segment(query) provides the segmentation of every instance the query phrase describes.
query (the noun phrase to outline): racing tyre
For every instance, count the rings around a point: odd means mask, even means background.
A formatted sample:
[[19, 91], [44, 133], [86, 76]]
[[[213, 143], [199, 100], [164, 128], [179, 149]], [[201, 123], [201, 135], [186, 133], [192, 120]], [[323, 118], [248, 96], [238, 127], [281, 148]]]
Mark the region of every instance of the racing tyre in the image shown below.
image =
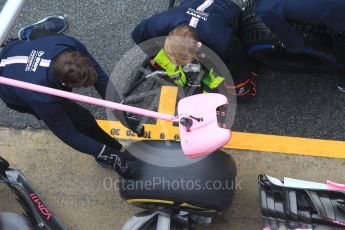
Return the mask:
[[292, 53], [281, 47], [275, 34], [271, 32], [255, 13], [255, 4], [256, 0], [249, 0], [245, 3], [241, 26], [241, 37], [246, 47], [248, 55], [259, 62], [275, 68], [293, 71], [312, 72], [334, 72], [340, 69], [342, 66], [333, 53], [332, 48], [332, 42], [334, 34], [326, 27], [306, 25], [290, 21], [291, 25], [297, 29], [304, 37], [308, 45], [302, 53]]

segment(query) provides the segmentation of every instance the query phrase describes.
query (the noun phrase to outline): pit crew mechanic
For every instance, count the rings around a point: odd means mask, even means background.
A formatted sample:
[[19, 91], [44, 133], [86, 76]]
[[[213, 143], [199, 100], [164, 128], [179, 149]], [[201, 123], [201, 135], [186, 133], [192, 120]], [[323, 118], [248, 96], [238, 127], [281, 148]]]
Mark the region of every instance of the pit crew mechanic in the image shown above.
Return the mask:
[[[32, 25], [22, 28], [18, 34], [19, 40], [10, 41], [3, 48], [0, 54], [0, 75], [6, 77], [31, 83], [63, 90], [70, 91], [74, 88], [87, 87], [93, 85], [101, 96], [105, 98], [109, 78], [96, 61], [89, 53], [83, 44], [71, 37], [59, 34], [67, 28], [67, 23], [62, 16], [50, 16]], [[90, 112], [78, 104], [66, 99], [9, 86], [0, 85], [0, 98], [5, 102], [7, 106], [17, 111], [34, 115], [37, 119], [42, 119], [51, 131], [61, 140], [78, 151], [92, 155], [100, 165], [110, 167], [124, 177], [131, 178], [136, 175], [128, 163], [127, 154], [121, 152], [122, 145], [102, 130], [98, 125]], [[126, 117], [122, 122], [134, 130], [139, 123]], [[115, 101], [120, 103], [121, 99], [113, 89]]]
[[229, 92], [236, 95], [240, 99], [245, 100], [253, 98], [256, 94], [256, 82], [257, 74], [253, 72], [255, 65], [247, 56], [240, 41], [237, 36], [239, 25], [241, 10], [238, 6], [229, 0], [184, 0], [178, 6], [163, 12], [154, 15], [144, 20], [136, 26], [132, 33], [132, 37], [135, 43], [139, 44], [152, 38], [163, 36], [168, 36], [165, 42], [164, 49], [161, 49], [154, 59], [155, 63], [164, 69], [177, 85], [185, 86], [188, 81], [181, 66], [186, 65], [196, 59], [198, 59], [198, 49], [203, 45], [205, 45], [216, 53], [225, 63], [233, 76], [235, 85], [227, 85], [226, 80], [228, 76], [218, 76], [212, 71], [201, 81], [211, 90], [217, 87], [223, 82]]
[[[256, 13], [273, 33], [274, 32], [282, 42], [283, 46], [292, 52], [302, 52], [308, 45], [301, 34], [293, 27], [289, 24], [288, 20], [296, 21], [304, 24], [324, 26], [330, 29], [334, 32], [333, 43], [333, 49], [337, 58], [345, 65], [345, 1], [341, 0], [305, 0], [301, 1], [297, 0], [256, 0]], [[344, 75], [338, 78], [337, 82], [337, 86], [340, 91], [345, 92], [345, 72]]]

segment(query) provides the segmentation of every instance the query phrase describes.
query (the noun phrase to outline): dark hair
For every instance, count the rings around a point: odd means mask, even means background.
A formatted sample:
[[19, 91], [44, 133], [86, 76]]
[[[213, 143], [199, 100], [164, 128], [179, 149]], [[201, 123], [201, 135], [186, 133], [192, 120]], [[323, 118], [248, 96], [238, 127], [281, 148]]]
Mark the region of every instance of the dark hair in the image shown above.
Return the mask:
[[61, 83], [63, 83], [70, 87], [87, 87], [93, 85], [97, 80], [97, 73], [90, 59], [86, 56], [78, 51], [74, 51], [70, 50], [71, 51], [66, 51], [60, 54], [56, 59], [53, 64], [53, 73], [55, 78]]

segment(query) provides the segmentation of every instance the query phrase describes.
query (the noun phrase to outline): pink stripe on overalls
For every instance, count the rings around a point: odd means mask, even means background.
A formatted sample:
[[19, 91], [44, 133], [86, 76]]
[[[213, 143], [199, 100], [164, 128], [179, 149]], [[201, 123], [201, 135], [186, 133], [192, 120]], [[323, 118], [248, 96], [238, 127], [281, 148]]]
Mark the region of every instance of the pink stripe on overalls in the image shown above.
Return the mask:
[[[196, 10], [200, 11], [204, 11], [205, 10], [212, 4], [213, 4], [214, 0], [206, 0], [203, 4], [199, 6]], [[199, 19], [195, 17], [192, 17], [192, 18], [189, 24], [190, 26], [196, 28], [197, 25], [199, 21]]]

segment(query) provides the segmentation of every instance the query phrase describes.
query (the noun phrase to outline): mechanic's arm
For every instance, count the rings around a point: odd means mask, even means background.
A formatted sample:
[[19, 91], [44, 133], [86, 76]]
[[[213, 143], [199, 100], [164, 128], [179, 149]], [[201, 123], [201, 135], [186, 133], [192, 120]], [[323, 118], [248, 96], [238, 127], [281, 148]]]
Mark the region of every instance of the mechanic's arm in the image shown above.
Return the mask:
[[302, 52], [305, 47], [305, 44], [303, 36], [294, 28], [280, 15], [279, 15], [269, 12], [262, 10], [258, 9], [257, 8], [256, 13], [270, 30], [277, 35], [278, 39], [282, 42], [285, 47], [292, 52]]
[[[85, 47], [84, 46], [84, 50], [81, 52], [84, 54], [90, 59], [93, 64], [94, 68], [95, 67], [97, 74], [97, 80], [94, 86], [97, 91], [101, 96], [104, 100], [106, 96], [106, 92], [108, 84], [109, 83], [113, 84], [111, 83], [113, 82], [109, 81], [109, 77], [104, 71], [92, 55], [87, 51]], [[115, 102], [118, 102], [122, 101], [118, 98], [115, 98]]]
[[149, 39], [161, 36], [167, 36], [169, 33], [173, 28], [170, 28], [170, 22], [171, 22], [174, 15], [176, 9], [175, 8], [156, 14], [147, 19], [144, 20], [136, 26], [132, 33], [132, 37], [133, 41], [137, 44], [139, 44]]
[[[73, 49], [87, 56], [91, 61], [96, 71], [97, 75], [97, 80], [94, 86], [102, 98], [105, 99], [107, 87], [109, 81], [109, 77], [104, 71], [92, 55], [91, 55], [83, 44], [77, 40], [71, 37], [69, 37], [73, 42], [73, 46], [72, 44]], [[117, 101], [115, 102], [120, 102], [121, 100]]]
[[53, 103], [32, 103], [30, 104], [32, 108], [40, 117], [52, 132], [61, 140], [68, 145], [77, 150], [81, 152], [96, 156], [100, 153], [104, 145], [80, 133], [66, 114], [61, 106], [57, 101]]
[[[97, 74], [97, 80], [94, 86], [97, 91], [101, 96], [104, 100], [106, 96], [106, 92], [108, 84], [108, 83], [112, 84], [112, 83], [109, 79], [109, 77], [103, 70], [96, 60], [89, 54], [90, 55], [88, 55], [94, 66], [96, 70]], [[116, 97], [115, 102], [120, 102], [121, 100], [117, 98]]]
[[[214, 30], [216, 31], [215, 34], [222, 34], [222, 36], [215, 36], [205, 41], [209, 42], [204, 44], [208, 47], [224, 60], [228, 59], [228, 57], [232, 55], [234, 51], [240, 49], [240, 47], [234, 47], [233, 40], [235, 36], [234, 30], [230, 27], [225, 27], [227, 28], [222, 27], [224, 28], [215, 28]], [[208, 54], [209, 57], [212, 54]], [[238, 57], [234, 57], [235, 59]]]

